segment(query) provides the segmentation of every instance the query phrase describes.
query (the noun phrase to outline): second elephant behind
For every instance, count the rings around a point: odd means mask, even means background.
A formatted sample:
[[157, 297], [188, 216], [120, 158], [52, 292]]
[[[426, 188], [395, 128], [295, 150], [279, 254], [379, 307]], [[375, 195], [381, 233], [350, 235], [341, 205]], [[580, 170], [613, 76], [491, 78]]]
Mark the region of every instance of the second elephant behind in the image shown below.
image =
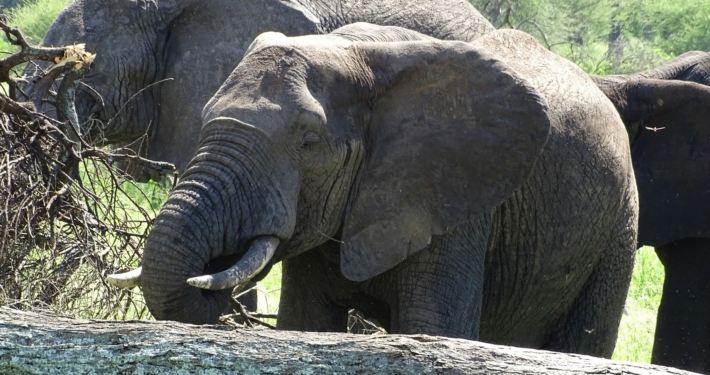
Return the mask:
[[496, 31], [471, 43], [439, 41], [407, 30], [356, 23], [324, 36], [289, 37], [267, 32], [254, 41], [240, 64], [204, 109], [200, 147], [158, 216], [146, 244], [140, 278], [148, 307], [156, 318], [196, 323], [215, 322], [227, 302], [231, 287], [262, 277], [272, 264], [283, 260], [283, 282], [277, 327], [290, 330], [345, 331], [348, 308], [356, 308], [379, 319], [390, 332], [432, 334], [611, 357], [634, 261], [637, 213], [636, 193], [626, 133], [615, 109], [582, 70], [544, 49], [529, 35], [514, 31]]
[[591, 76], [615, 105], [627, 127], [631, 146], [633, 163], [638, 184], [640, 209], [639, 232], [639, 245], [654, 246], [665, 271], [663, 292], [658, 313], [651, 363], [700, 372], [710, 373], [710, 274], [707, 270], [710, 260], [710, 54], [694, 50], [651, 70], [637, 74], [622, 76]]

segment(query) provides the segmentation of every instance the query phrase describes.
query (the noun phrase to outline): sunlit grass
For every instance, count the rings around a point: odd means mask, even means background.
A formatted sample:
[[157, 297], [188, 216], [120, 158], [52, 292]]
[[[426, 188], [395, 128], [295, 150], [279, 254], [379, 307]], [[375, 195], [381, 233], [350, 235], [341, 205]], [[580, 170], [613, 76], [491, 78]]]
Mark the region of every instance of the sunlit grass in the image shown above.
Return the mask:
[[664, 270], [653, 248], [645, 247], [638, 251], [633, 276], [626, 303], [626, 308], [621, 323], [615, 351], [612, 358], [618, 360], [623, 360], [635, 362], [650, 363], [656, 322], [656, 317], [661, 298], [664, 276]]
[[281, 283], [282, 271], [281, 264], [280, 262], [274, 265], [268, 275], [264, 279], [257, 283], [258, 301], [258, 313], [273, 314], [278, 312], [281, 289]]
[[[70, 0], [27, 0], [22, 5], [13, 9], [8, 12], [9, 24], [17, 27], [21, 30], [27, 41], [33, 44], [39, 44], [53, 21], [63, 8], [68, 4]], [[11, 45], [5, 38], [0, 38], [0, 51], [12, 52], [16, 52], [19, 48]]]

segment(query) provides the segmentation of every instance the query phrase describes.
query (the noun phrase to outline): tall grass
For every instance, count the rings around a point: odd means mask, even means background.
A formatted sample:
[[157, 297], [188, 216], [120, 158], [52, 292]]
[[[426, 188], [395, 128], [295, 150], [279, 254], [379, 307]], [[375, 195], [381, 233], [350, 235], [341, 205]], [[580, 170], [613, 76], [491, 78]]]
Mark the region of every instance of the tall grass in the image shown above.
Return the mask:
[[278, 308], [281, 290], [281, 281], [282, 273], [281, 264], [280, 262], [274, 265], [268, 275], [261, 281], [257, 283], [258, 305], [258, 312], [263, 313], [274, 314], [278, 312]]

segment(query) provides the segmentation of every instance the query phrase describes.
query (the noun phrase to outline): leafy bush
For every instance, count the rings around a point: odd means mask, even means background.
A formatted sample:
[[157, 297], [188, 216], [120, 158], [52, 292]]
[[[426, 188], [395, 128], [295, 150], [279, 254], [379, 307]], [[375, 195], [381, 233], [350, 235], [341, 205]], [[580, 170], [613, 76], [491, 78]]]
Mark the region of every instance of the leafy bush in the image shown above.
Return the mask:
[[573, 61], [588, 72], [598, 74], [624, 74], [649, 69], [679, 54], [692, 50], [710, 50], [710, 9], [706, 5], [707, 0], [690, 0], [682, 2], [667, 0], [468, 0], [498, 28], [513, 28], [528, 32], [554, 52]]
[[666, 0], [657, 1], [641, 0], [625, 0], [622, 4], [622, 16], [620, 21], [624, 24], [626, 31], [640, 38], [644, 38], [651, 45], [667, 54], [676, 55], [693, 50], [699, 50], [706, 51], [710, 50], [710, 9], [706, 0], [686, 0], [681, 2]]

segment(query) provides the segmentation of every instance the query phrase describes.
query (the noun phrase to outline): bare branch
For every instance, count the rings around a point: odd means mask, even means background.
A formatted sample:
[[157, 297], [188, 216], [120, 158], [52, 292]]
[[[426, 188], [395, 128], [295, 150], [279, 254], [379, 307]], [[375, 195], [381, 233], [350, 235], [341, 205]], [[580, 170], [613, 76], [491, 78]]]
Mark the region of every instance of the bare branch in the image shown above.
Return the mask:
[[[80, 45], [57, 48], [40, 48], [29, 45], [19, 30], [8, 27], [0, 18], [0, 28], [13, 43], [21, 47], [21, 51], [0, 60], [0, 80], [12, 87], [17, 82], [10, 75], [14, 67], [31, 59], [45, 60], [53, 66], [32, 79], [36, 84], [31, 96], [34, 103], [20, 103], [0, 93], [0, 250], [0, 305], [11, 304], [27, 309], [48, 309], [85, 317], [120, 318], [148, 318], [149, 314], [138, 291], [115, 290], [104, 283], [105, 276], [117, 269], [136, 267], [148, 232], [157, 211], [151, 204], [145, 207], [141, 200], [150, 202], [156, 190], [148, 194], [112, 166], [118, 160], [130, 160], [163, 173], [172, 173], [175, 169], [172, 165], [148, 160], [135, 155], [114, 153], [91, 146], [84, 140], [74, 103], [76, 90], [84, 74], [89, 71], [93, 56]], [[56, 119], [39, 112], [46, 102], [56, 103]]]
[[10, 43], [21, 48], [20, 52], [9, 56], [0, 60], [0, 81], [6, 82], [10, 85], [11, 89], [16, 86], [16, 81], [10, 74], [13, 68], [24, 63], [34, 60], [41, 60], [54, 62], [64, 56], [65, 51], [65, 47], [39, 47], [29, 44], [21, 33], [18, 28], [12, 28], [7, 25], [7, 20], [6, 15], [0, 15], [0, 28], [5, 34]]
[[532, 25], [539, 31], [548, 50], [552, 48], [552, 47], [549, 42], [546, 35], [540, 25], [531, 19], [528, 19], [521, 21], [517, 27], [521, 27], [523, 24], [528, 23]]

